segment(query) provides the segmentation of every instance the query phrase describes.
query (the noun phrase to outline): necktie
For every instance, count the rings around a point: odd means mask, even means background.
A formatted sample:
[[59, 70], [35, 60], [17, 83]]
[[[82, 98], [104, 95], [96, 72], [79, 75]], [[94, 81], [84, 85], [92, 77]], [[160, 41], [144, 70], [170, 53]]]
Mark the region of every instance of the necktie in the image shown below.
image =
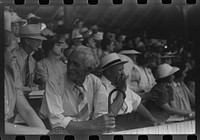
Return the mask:
[[128, 107], [126, 103], [125, 104], [125, 100], [124, 102], [121, 109], [123, 110], [124, 114], [125, 114], [128, 109]]
[[88, 104], [87, 100], [85, 96], [79, 87], [75, 86], [75, 89], [78, 94], [79, 92], [78, 97], [78, 116], [79, 120], [84, 121], [85, 121], [89, 119], [89, 113]]
[[30, 76], [29, 63], [29, 57], [30, 57], [29, 55], [25, 61], [25, 70], [26, 74], [25, 81], [25, 86], [30, 86]]

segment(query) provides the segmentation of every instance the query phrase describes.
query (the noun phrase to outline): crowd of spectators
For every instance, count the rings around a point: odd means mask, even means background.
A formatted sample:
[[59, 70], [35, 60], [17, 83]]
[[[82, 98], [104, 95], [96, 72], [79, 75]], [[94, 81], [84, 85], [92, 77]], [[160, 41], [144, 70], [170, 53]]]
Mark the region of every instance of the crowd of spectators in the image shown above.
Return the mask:
[[[100, 130], [113, 128], [115, 126], [114, 117], [116, 117], [116, 129], [118, 130], [131, 128], [130, 125], [140, 126], [153, 125], [158, 125], [166, 121], [170, 114], [183, 115], [194, 119], [195, 99], [195, 86], [194, 77], [195, 63], [192, 52], [192, 44], [183, 44], [182, 40], [168, 39], [157, 39], [149, 37], [147, 32], [143, 32], [142, 35], [134, 37], [123, 34], [120, 30], [117, 33], [105, 32], [97, 25], [89, 26], [80, 19], [76, 19], [73, 24], [73, 28], [70, 32], [62, 33], [56, 33], [56, 29], [51, 28], [48, 23], [43, 23], [40, 17], [32, 14], [28, 15], [26, 20], [19, 17], [16, 12], [12, 11], [9, 7], [5, 7], [4, 14], [5, 28], [5, 59], [8, 59], [8, 53], [13, 53], [12, 60], [5, 63], [5, 94], [5, 108], [12, 110], [5, 112], [6, 133], [10, 134], [15, 133], [20, 133], [47, 134], [49, 129], [61, 126], [67, 129], [68, 133], [72, 133], [89, 131], [96, 132]], [[79, 87], [78, 90], [89, 95], [87, 98], [88, 102], [89, 115], [84, 118], [75, 118], [77, 103], [73, 104], [73, 100], [78, 100], [78, 97], [73, 97], [70, 92], [76, 96], [76, 92], [71, 90], [73, 84]], [[42, 103], [37, 102], [37, 107], [31, 107], [25, 98], [31, 91], [45, 90]], [[107, 113], [107, 98], [110, 91], [115, 88], [120, 88], [127, 96], [122, 98], [119, 90], [112, 100], [112, 115]], [[9, 120], [15, 116], [14, 109], [16, 105], [18, 112], [25, 121], [28, 126], [17, 125]], [[124, 115], [128, 115], [134, 119], [131, 124], [126, 120]], [[42, 122], [43, 118], [48, 118], [50, 126]], [[122, 110], [125, 103], [127, 105], [126, 111]], [[138, 116], [134, 118], [132, 113], [137, 112]], [[144, 125], [140, 124], [145, 121], [150, 121]], [[13, 102], [11, 106], [7, 102]], [[14, 87], [10, 92], [10, 87]], [[16, 131], [16, 127], [21, 128]], [[67, 72], [67, 78], [64, 77]], [[31, 112], [32, 116], [27, 113]], [[75, 123], [83, 121], [82, 123]], [[94, 130], [95, 124], [97, 126]], [[139, 117], [142, 116], [143, 120]]]

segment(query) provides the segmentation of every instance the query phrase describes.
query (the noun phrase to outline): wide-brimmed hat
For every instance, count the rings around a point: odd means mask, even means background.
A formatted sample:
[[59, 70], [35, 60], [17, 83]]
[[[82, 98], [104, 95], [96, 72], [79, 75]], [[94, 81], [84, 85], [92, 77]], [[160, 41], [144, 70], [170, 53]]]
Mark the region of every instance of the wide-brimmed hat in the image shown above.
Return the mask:
[[75, 34], [73, 38], [71, 39], [76, 40], [78, 40], [83, 41], [84, 39], [82, 34]]
[[170, 65], [166, 63], [164, 63], [160, 65], [156, 68], [155, 73], [155, 78], [158, 79], [164, 78], [169, 76], [180, 70], [178, 67], [173, 67]]
[[102, 71], [112, 66], [120, 64], [124, 64], [128, 62], [129, 61], [122, 61], [119, 56], [115, 53], [112, 53], [107, 55], [103, 57], [102, 57], [100, 62], [101, 68]]
[[142, 53], [133, 49], [130, 50], [123, 50], [118, 53], [122, 54], [126, 54], [124, 55], [129, 54], [140, 54]]
[[21, 18], [16, 14], [18, 13], [13, 12], [11, 15], [11, 23], [19, 23], [21, 27], [22, 26], [23, 26], [27, 24], [27, 21]]
[[21, 38], [31, 38], [35, 39], [46, 40], [46, 38], [41, 35], [41, 26], [38, 24], [28, 24], [28, 25], [20, 27], [20, 29], [19, 34]]

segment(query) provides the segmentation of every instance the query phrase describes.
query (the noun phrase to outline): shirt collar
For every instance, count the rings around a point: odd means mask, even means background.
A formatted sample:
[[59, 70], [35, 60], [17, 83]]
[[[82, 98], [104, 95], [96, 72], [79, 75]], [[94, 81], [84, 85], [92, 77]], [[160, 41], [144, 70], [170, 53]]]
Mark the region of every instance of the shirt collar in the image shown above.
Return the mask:
[[[107, 90], [108, 88], [108, 87], [112, 85], [111, 81], [109, 81], [104, 75], [103, 77], [102, 75], [101, 80], [103, 84], [106, 88]], [[114, 85], [113, 84], [113, 86], [114, 86]]]
[[[73, 90], [75, 86], [79, 87], [81, 86], [76, 85], [74, 82], [69, 79], [68, 80], [66, 76], [67, 81], [66, 79], [67, 83], [67, 86], [72, 90]], [[87, 81], [86, 81], [88, 77], [89, 76], [87, 76], [82, 86], [80, 87], [85, 91], [87, 91], [88, 90], [87, 85]]]

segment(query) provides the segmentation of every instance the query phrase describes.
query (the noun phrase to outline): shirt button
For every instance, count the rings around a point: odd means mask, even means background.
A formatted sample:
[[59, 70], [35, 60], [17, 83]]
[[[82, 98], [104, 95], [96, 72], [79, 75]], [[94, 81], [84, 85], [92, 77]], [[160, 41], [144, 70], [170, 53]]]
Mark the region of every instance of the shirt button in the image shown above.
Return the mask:
[[8, 104], [8, 100], [6, 100], [6, 104]]
[[9, 108], [7, 108], [7, 112], [9, 112]]

